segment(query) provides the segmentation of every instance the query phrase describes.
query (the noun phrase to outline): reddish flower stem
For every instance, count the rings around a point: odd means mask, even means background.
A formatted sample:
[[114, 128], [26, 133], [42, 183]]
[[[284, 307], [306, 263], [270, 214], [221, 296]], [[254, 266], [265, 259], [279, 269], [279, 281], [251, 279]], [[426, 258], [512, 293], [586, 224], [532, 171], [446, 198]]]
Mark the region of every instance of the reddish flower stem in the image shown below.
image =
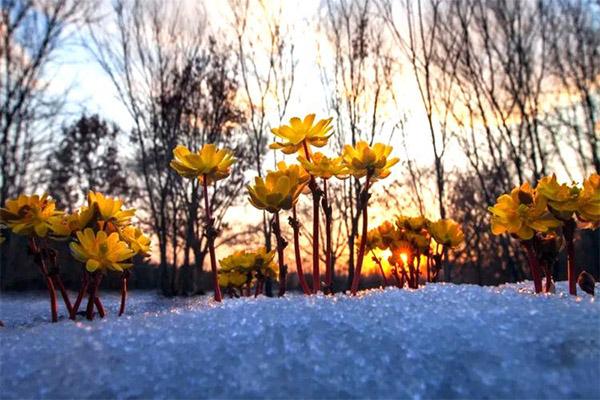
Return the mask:
[[208, 242], [209, 252], [210, 256], [211, 270], [213, 277], [214, 300], [218, 302], [222, 301], [222, 296], [218, 281], [216, 258], [214, 243], [215, 237], [213, 222], [208, 196], [208, 184], [206, 175], [204, 175], [202, 183], [203, 185], [203, 189], [206, 223], [206, 234]]
[[281, 297], [285, 294], [286, 290], [287, 267], [284, 261], [284, 251], [285, 243], [282, 237], [281, 232], [280, 221], [279, 216], [279, 212], [274, 213], [273, 229], [276, 239], [276, 246], [278, 255], [279, 275], [279, 289], [278, 296]]
[[576, 221], [572, 218], [565, 222], [563, 228], [563, 235], [565, 239], [567, 252], [567, 265], [568, 283], [569, 291], [570, 295], [577, 295], [577, 291], [576, 284], [577, 278], [575, 272], [575, 258], [574, 237], [576, 225]]
[[72, 311], [70, 315], [70, 319], [75, 320], [76, 316], [77, 313], [84, 296], [88, 288], [88, 274], [86, 270], [84, 268], [83, 273], [82, 282], [80, 290], [78, 294], [78, 296], [72, 308]]
[[409, 282], [406, 270], [403, 268], [402, 267], [401, 274], [401, 287], [404, 287], [405, 282], [410, 286], [410, 282]]
[[528, 263], [530, 268], [536, 294], [542, 292], [542, 282], [540, 273], [539, 268], [538, 260], [533, 247], [533, 242], [530, 240], [522, 242], [525, 248], [527, 253]]
[[428, 283], [431, 282], [431, 271], [430, 269], [431, 259], [428, 255], [427, 257], [426, 266], [427, 274], [427, 278], [426, 278]]
[[415, 288], [417, 288], [419, 287], [420, 277], [420, 267], [421, 259], [420, 254], [417, 254], [416, 259], [417, 257], [416, 268], [416, 275]]
[[55, 288], [52, 280], [49, 275], [46, 263], [45, 257], [42, 252], [38, 244], [35, 236], [30, 237], [30, 244], [31, 250], [34, 255], [35, 259], [38, 264], [46, 282], [47, 288], [49, 293], [51, 313], [51, 319], [53, 323], [58, 321], [58, 314], [56, 297]]
[[121, 300], [120, 307], [118, 315], [119, 316], [123, 315], [125, 311], [125, 306], [127, 298], [127, 293], [128, 295], [127, 288], [128, 280], [130, 273], [128, 270], [124, 270], [122, 275], [121, 284]]
[[[313, 273], [312, 292], [317, 293], [320, 289], [319, 251], [319, 193], [315, 178], [311, 174], [310, 179], [309, 188], [311, 189], [313, 200]], [[309, 150], [306, 141], [302, 142], [306, 159], [310, 162], [311, 160]]]
[[410, 278], [409, 282], [409, 287], [414, 289], [415, 288], [416, 288], [415, 282], [416, 280], [416, 276], [413, 264], [412, 263], [408, 263], [409, 272]]
[[58, 287], [64, 302], [66, 308], [69, 315], [70, 316], [72, 310], [72, 306], [67, 292], [60, 276], [59, 272], [59, 268], [57, 262], [57, 253], [55, 250], [48, 247], [47, 240], [44, 240], [44, 248], [42, 251], [42, 256], [46, 258], [47, 265], [50, 265], [48, 272], [50, 276], [55, 287]]
[[257, 281], [256, 285], [255, 286], [255, 290], [254, 297], [256, 298], [258, 296], [260, 288], [260, 281]]
[[[58, 321], [58, 315], [55, 288], [51, 279], [51, 278], [47, 277], [45, 278], [50, 298], [51, 314], [51, 319], [53, 323]], [[44, 273], [44, 267], [42, 267], [42, 273]]]
[[297, 218], [296, 206], [293, 206], [292, 212], [293, 214], [293, 218], [290, 222], [293, 230], [294, 242], [294, 248], [296, 265], [299, 283], [305, 295], [310, 295], [311, 291], [306, 281], [302, 265], [302, 260], [300, 251], [299, 236], [299, 222]]
[[329, 204], [328, 198], [327, 179], [323, 179], [323, 207], [325, 214], [326, 240], [326, 250], [325, 257], [326, 271], [325, 284], [329, 293], [333, 293], [333, 271], [332, 240], [331, 234], [332, 226], [332, 210]]
[[361, 196], [365, 196], [361, 200], [363, 224], [362, 227], [362, 233], [361, 238], [355, 271], [351, 287], [351, 291], [352, 295], [356, 295], [358, 289], [362, 267], [366, 246], [366, 242], [368, 230], [368, 193], [370, 181], [370, 175], [367, 175], [367, 177], [364, 190]]
[[545, 286], [545, 290], [546, 294], [551, 292], [552, 284], [552, 277], [549, 266], [548, 266], [547, 262], [543, 261], [539, 264], [541, 264], [541, 268], [544, 272], [546, 279]]
[[382, 278], [383, 279], [384, 287], [388, 286], [388, 282], [386, 277], [384, 271], [381, 261], [381, 259], [375, 255], [375, 254], [372, 249], [371, 252], [373, 259], [379, 267]]
[[313, 177], [311, 177], [311, 185], [313, 189], [313, 258], [313, 283], [312, 285], [313, 293], [317, 293], [320, 289], [320, 279], [319, 256], [319, 197], [317, 193], [316, 183]]
[[66, 308], [69, 315], [71, 315], [72, 311], [72, 306], [69, 299], [68, 294], [60, 276], [58, 275], [53, 275], [52, 278], [55, 287], [58, 287], [64, 302]]
[[95, 271], [92, 275], [91, 284], [88, 285], [88, 294], [89, 292], [88, 303], [86, 309], [86, 318], [89, 320], [93, 320], [94, 316], [94, 305], [98, 310], [99, 314], [101, 318], [104, 318], [105, 314], [104, 308], [98, 296], [98, 290], [100, 283], [102, 279], [102, 275], [100, 271]]
[[402, 282], [401, 284], [401, 279], [399, 275], [396, 267], [395, 266], [392, 270], [392, 273], [394, 277], [396, 282], [396, 286], [399, 288], [402, 288], [403, 286]]
[[95, 290], [96, 292], [96, 281], [95, 277], [96, 276], [92, 277], [91, 282], [88, 286], [88, 301], [86, 309], [86, 318], [89, 320], [93, 320], [94, 316], [94, 300], [96, 295]]
[[106, 313], [102, 303], [99, 297], [95, 297], [94, 302], [95, 305], [98, 311], [100, 317], [103, 318], [105, 317]]

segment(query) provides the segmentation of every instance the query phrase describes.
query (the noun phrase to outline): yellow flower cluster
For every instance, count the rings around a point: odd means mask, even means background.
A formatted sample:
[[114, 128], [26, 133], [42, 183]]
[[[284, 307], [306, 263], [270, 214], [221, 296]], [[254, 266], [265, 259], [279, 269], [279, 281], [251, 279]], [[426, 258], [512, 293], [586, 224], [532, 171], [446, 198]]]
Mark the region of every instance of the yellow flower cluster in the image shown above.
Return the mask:
[[367, 237], [367, 250], [378, 249], [382, 250], [391, 249], [393, 265], [399, 260], [399, 254], [405, 254], [411, 261], [415, 256], [436, 254], [435, 247], [438, 245], [449, 248], [455, 248], [464, 242], [464, 234], [459, 224], [451, 219], [443, 219], [435, 221], [431, 221], [421, 216], [415, 217], [397, 216], [395, 222], [386, 221], [376, 228], [369, 231]]
[[0, 223], [11, 229], [14, 234], [28, 236], [35, 235], [39, 237], [46, 237], [51, 230], [53, 222], [52, 221], [60, 217], [62, 213], [56, 209], [55, 201], [50, 198], [46, 193], [42, 195], [21, 195], [17, 198], [7, 200], [4, 208], [0, 208]]
[[122, 271], [132, 266], [130, 261], [135, 255], [146, 256], [150, 254], [151, 239], [139, 229], [131, 224], [131, 220], [135, 213], [135, 209], [124, 209], [122, 201], [116, 198], [106, 197], [100, 193], [91, 191], [88, 195], [87, 203], [74, 213], [69, 215], [65, 214], [62, 218], [60, 235], [66, 237], [75, 236], [76, 240], [70, 243], [72, 255], [78, 260], [86, 264], [86, 269], [91, 272], [98, 270], [109, 270]]
[[342, 157], [336, 157], [332, 158], [325, 156], [322, 152], [317, 152], [311, 155], [311, 161], [302, 155], [298, 156], [298, 160], [302, 166], [310, 175], [324, 179], [329, 179], [333, 177], [336, 177], [340, 179], [344, 179], [348, 177], [348, 170], [342, 161]]
[[[367, 232], [367, 207], [369, 186], [374, 182], [387, 177], [391, 174], [390, 168], [398, 162], [398, 158], [389, 158], [393, 147], [378, 143], [371, 145], [364, 141], [358, 141], [355, 146], [345, 145], [340, 156], [329, 157], [320, 152], [313, 153], [312, 147], [322, 148], [327, 145], [329, 139], [332, 135], [332, 118], [316, 120], [315, 114], [309, 114], [302, 119], [297, 117], [291, 118], [288, 125], [283, 125], [272, 129], [273, 134], [280, 140], [270, 145], [271, 149], [280, 150], [285, 154], [298, 154], [299, 165], [288, 166], [284, 163], [279, 163], [276, 171], [269, 171], [264, 179], [260, 176], [255, 178], [255, 183], [247, 187], [250, 202], [254, 207], [272, 213], [274, 230], [277, 240], [280, 266], [283, 266], [283, 243], [279, 223], [279, 212], [293, 209], [300, 195], [308, 187], [312, 195], [313, 205], [313, 267], [313, 284], [312, 293], [316, 293], [320, 290], [319, 243], [319, 226], [321, 201], [325, 212], [325, 260], [326, 272], [325, 283], [326, 291], [331, 290], [333, 271], [331, 203], [328, 198], [328, 180], [334, 177], [342, 179], [352, 176], [357, 179], [367, 177], [360, 199], [361, 215], [364, 221], [363, 237]], [[299, 248], [299, 228], [294, 228], [294, 242], [297, 272], [305, 294], [311, 293], [304, 279]], [[352, 292], [356, 293], [365, 248], [364, 243], [359, 248], [357, 260], [356, 277], [352, 284]], [[299, 227], [294, 208], [293, 226]], [[285, 291], [285, 285], [280, 295]], [[317, 179], [323, 180], [320, 184]]]
[[488, 209], [492, 213], [491, 224], [492, 233], [496, 235], [508, 233], [520, 240], [526, 249], [531, 273], [536, 293], [542, 292], [541, 272], [546, 272], [546, 291], [551, 291], [552, 281], [549, 265], [553, 263], [559, 252], [560, 243], [558, 231], [562, 233], [566, 243], [567, 257], [567, 273], [570, 294], [576, 295], [576, 290], [574, 234], [579, 220], [579, 228], [597, 229], [600, 225], [600, 175], [595, 173], [584, 180], [583, 185], [559, 183], [555, 175], [542, 177], [535, 188], [526, 183], [512, 190], [510, 194], [504, 194], [498, 197], [496, 204]]
[[258, 209], [265, 210], [272, 213], [278, 212], [280, 210], [290, 210], [296, 203], [300, 195], [308, 183], [310, 178], [301, 166], [297, 165], [292, 165], [288, 166], [282, 161], [277, 164], [277, 169], [268, 172], [266, 178], [256, 177], [254, 185], [247, 185], [250, 203]]
[[441, 266], [441, 248], [455, 248], [464, 242], [464, 234], [459, 224], [450, 219], [443, 219], [436, 221], [431, 221], [421, 216], [417, 217], [408, 217], [399, 215], [393, 222], [387, 221], [367, 232], [367, 250], [373, 254], [373, 258], [380, 266], [382, 275], [384, 274], [380, 259], [376, 254], [376, 250], [388, 250], [392, 253], [387, 260], [392, 267], [392, 271], [397, 281], [397, 286], [402, 287], [406, 279], [410, 288], [418, 288], [419, 282], [419, 270], [421, 266], [421, 257], [427, 257], [427, 262], [424, 266], [427, 272], [427, 282], [432, 279], [432, 270], [434, 279]]
[[274, 262], [275, 251], [267, 252], [265, 248], [261, 248], [254, 252], [238, 251], [219, 261], [220, 267], [218, 278], [220, 287], [229, 287], [240, 288], [244, 285], [251, 285], [255, 282], [264, 280], [266, 277], [275, 278], [278, 272], [278, 268]]
[[535, 189], [526, 183], [512, 190], [510, 194], [504, 194], [498, 197], [496, 204], [488, 209], [492, 213], [491, 226], [492, 232], [496, 235], [509, 233], [522, 240], [529, 240], [533, 238], [536, 232], [543, 233], [551, 232], [558, 228], [575, 216], [587, 227], [597, 228], [600, 223], [600, 175], [593, 174], [583, 182], [583, 187], [558, 183], [555, 175], [545, 177], [540, 179]]

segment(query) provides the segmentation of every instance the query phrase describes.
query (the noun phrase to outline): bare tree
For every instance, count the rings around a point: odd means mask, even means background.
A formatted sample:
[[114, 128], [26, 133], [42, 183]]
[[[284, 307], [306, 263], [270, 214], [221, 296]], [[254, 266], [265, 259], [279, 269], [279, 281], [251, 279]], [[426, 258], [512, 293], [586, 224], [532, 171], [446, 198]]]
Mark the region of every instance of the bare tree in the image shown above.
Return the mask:
[[56, 65], [56, 54], [68, 44], [76, 25], [90, 17], [90, 2], [85, 0], [0, 0], [0, 25], [0, 204], [4, 204], [6, 199], [19, 193], [28, 188], [27, 179], [33, 177], [29, 170], [36, 161], [36, 154], [43, 150], [42, 145], [49, 139], [50, 129], [64, 103], [65, 95], [54, 95], [49, 92], [50, 78], [48, 69], [52, 65]]
[[[356, 144], [360, 139], [373, 143], [376, 138], [380, 141], [389, 141], [390, 137], [382, 136], [387, 126], [391, 127], [396, 123], [383, 117], [385, 104], [391, 98], [393, 73], [392, 54], [387, 46], [383, 30], [374, 17], [375, 5], [369, 0], [352, 2], [343, 0], [328, 0], [325, 4], [321, 34], [328, 39], [325, 45], [320, 45], [319, 52], [322, 84], [327, 95], [327, 108], [335, 116], [336, 126], [336, 133], [333, 145], [335, 150], [340, 151], [345, 143]], [[354, 250], [358, 231], [360, 212], [358, 207], [359, 197], [362, 189], [360, 181], [352, 178], [341, 183], [338, 190], [333, 189], [334, 220], [339, 221], [340, 228], [344, 233], [343, 240], [334, 241], [334, 251], [338, 256], [343, 253], [337, 246], [343, 246], [348, 256], [348, 286], [353, 279], [355, 262]], [[320, 62], [324, 58], [330, 58], [331, 62]], [[334, 232], [334, 237], [342, 237]]]
[[[193, 248], [197, 267], [201, 267], [205, 252], [206, 241], [196, 239], [201, 232], [198, 219], [197, 183], [184, 182], [169, 167], [173, 148], [180, 143], [196, 148], [208, 142], [226, 145], [236, 151], [243, 141], [232, 141], [232, 133], [241, 120], [240, 114], [233, 102], [237, 89], [231, 65], [213, 40], [206, 40], [204, 14], [199, 10], [189, 10], [184, 2], [134, 1], [116, 1], [110, 17], [101, 23], [108, 29], [90, 25], [88, 48], [112, 81], [120, 99], [133, 120], [132, 142], [135, 146], [137, 162], [143, 195], [141, 204], [146, 210], [148, 221], [158, 240], [160, 261], [160, 285], [164, 293], [174, 294], [178, 291], [177, 266], [183, 250], [183, 265], [190, 266], [189, 250]], [[237, 197], [243, 182], [242, 172], [237, 172], [217, 192], [213, 213], [216, 219], [216, 226], [220, 228], [226, 211]], [[245, 164], [238, 162], [236, 171], [241, 171]], [[242, 156], [247, 151], [238, 151]]]
[[[245, 106], [245, 123], [243, 128], [250, 140], [253, 160], [252, 167], [260, 177], [265, 171], [265, 155], [268, 144], [271, 140], [270, 128], [272, 123], [280, 124], [286, 114], [294, 90], [297, 62], [291, 28], [284, 23], [282, 2], [278, 8], [270, 7], [264, 0], [231, 0], [229, 3], [233, 18], [232, 24], [240, 74], [242, 101]], [[268, 213], [262, 212], [262, 234], [267, 250], [272, 248], [272, 231]], [[271, 281], [267, 279], [266, 290], [268, 296], [271, 292]], [[270, 117], [275, 113], [277, 120]]]
[[554, 109], [550, 120], [544, 124], [550, 132], [555, 149], [568, 170], [568, 165], [561, 149], [563, 143], [573, 148], [578, 160], [577, 166], [583, 175], [593, 170], [598, 173], [600, 168], [600, 29], [596, 22], [600, 14], [600, 5], [592, 1], [582, 1], [560, 0], [550, 8], [550, 39], [549, 52], [551, 56], [549, 71], [555, 80], [552, 84], [558, 86]]

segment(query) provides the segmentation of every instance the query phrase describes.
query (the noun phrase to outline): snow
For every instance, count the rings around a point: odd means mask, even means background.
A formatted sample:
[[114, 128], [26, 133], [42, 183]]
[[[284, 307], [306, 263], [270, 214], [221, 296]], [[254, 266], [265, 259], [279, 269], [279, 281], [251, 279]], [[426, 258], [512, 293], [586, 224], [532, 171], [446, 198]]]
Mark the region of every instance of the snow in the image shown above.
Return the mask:
[[354, 298], [339, 294], [334, 297], [291, 295], [281, 299], [227, 299], [218, 305], [208, 297], [167, 299], [150, 292], [131, 292], [126, 316], [117, 319], [118, 295], [102, 294], [109, 315], [103, 320], [72, 322], [63, 318], [56, 324], [48, 324], [49, 312], [46, 298], [39, 295], [3, 295], [0, 301], [0, 317], [7, 327], [0, 329], [0, 398], [33, 398], [289, 398], [600, 398], [600, 384], [597, 378], [600, 361], [600, 303], [584, 293], [575, 298], [567, 295], [564, 282], [558, 283], [556, 295], [533, 295], [530, 282], [489, 288], [470, 285], [432, 284], [418, 290], [370, 290]]

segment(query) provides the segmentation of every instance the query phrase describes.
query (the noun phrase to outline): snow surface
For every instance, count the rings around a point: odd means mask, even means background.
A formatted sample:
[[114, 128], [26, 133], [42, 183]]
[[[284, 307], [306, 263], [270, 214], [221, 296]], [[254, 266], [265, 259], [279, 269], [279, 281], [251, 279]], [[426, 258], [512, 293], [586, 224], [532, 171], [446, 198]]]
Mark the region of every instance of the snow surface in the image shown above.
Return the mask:
[[432, 284], [418, 290], [370, 290], [355, 298], [342, 295], [332, 297], [291, 295], [281, 299], [235, 299], [216, 304], [208, 297], [167, 299], [150, 292], [132, 292], [125, 317], [117, 318], [118, 297], [115, 293], [102, 295], [109, 314], [104, 320], [48, 323], [49, 311], [45, 296], [3, 295], [0, 301], [0, 317], [7, 327], [0, 329], [0, 398], [278, 398], [600, 398], [600, 303], [584, 293], [576, 298], [565, 295], [565, 283], [560, 282], [557, 295], [532, 295], [530, 282], [493, 288], [468, 285]]

